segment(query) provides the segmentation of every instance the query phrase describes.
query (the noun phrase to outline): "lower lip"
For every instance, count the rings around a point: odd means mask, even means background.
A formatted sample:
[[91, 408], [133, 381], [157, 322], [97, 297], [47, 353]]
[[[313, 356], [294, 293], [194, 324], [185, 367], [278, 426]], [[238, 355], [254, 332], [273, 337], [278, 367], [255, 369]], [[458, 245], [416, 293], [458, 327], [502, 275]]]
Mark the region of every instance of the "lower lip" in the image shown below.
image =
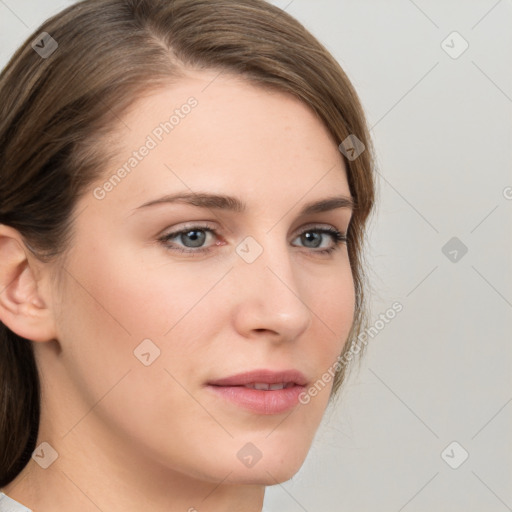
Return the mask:
[[258, 414], [269, 415], [283, 413], [296, 406], [299, 401], [299, 395], [304, 391], [305, 386], [296, 385], [292, 387], [275, 390], [259, 390], [248, 388], [244, 386], [218, 386], [208, 385], [209, 388], [219, 395], [237, 405]]

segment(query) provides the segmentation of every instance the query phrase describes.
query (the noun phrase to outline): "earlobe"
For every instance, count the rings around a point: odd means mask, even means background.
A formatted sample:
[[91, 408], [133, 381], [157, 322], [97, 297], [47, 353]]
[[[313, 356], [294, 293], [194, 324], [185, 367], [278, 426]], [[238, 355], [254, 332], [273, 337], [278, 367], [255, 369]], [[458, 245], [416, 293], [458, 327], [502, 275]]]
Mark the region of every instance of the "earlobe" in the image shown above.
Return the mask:
[[38, 271], [36, 261], [25, 246], [22, 238], [18, 231], [8, 226], [0, 225], [0, 321], [16, 334], [24, 338], [35, 341], [48, 341], [55, 338], [55, 332], [53, 318], [49, 305], [42, 295], [37, 277]]

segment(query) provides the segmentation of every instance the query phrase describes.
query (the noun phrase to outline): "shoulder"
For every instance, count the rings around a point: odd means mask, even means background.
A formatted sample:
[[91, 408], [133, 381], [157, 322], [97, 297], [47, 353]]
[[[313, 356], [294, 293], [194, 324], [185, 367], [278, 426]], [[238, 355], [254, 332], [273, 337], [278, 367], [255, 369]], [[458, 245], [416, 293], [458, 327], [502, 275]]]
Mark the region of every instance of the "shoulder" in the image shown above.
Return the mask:
[[0, 512], [33, 512], [28, 508], [9, 497], [4, 493], [0, 491]]

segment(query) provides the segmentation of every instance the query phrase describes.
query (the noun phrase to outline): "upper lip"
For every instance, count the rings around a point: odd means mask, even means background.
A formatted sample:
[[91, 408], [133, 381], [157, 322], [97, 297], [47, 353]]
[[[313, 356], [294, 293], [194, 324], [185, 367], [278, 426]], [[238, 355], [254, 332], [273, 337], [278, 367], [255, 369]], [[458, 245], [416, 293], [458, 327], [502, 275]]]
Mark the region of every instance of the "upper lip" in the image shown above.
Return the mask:
[[209, 385], [220, 386], [243, 386], [248, 384], [259, 383], [275, 384], [282, 383], [293, 383], [302, 386], [306, 385], [308, 381], [304, 375], [299, 371], [294, 369], [288, 370], [277, 371], [266, 369], [262, 369], [241, 373], [209, 382], [208, 383]]

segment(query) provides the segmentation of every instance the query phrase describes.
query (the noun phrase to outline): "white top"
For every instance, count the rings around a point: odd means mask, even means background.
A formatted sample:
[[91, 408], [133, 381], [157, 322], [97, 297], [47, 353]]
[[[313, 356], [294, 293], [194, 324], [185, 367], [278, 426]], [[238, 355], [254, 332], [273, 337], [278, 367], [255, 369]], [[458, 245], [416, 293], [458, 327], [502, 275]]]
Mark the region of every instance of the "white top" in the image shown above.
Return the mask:
[[0, 512], [32, 512], [31, 509], [27, 508], [11, 498], [10, 498], [2, 492], [0, 492]]

